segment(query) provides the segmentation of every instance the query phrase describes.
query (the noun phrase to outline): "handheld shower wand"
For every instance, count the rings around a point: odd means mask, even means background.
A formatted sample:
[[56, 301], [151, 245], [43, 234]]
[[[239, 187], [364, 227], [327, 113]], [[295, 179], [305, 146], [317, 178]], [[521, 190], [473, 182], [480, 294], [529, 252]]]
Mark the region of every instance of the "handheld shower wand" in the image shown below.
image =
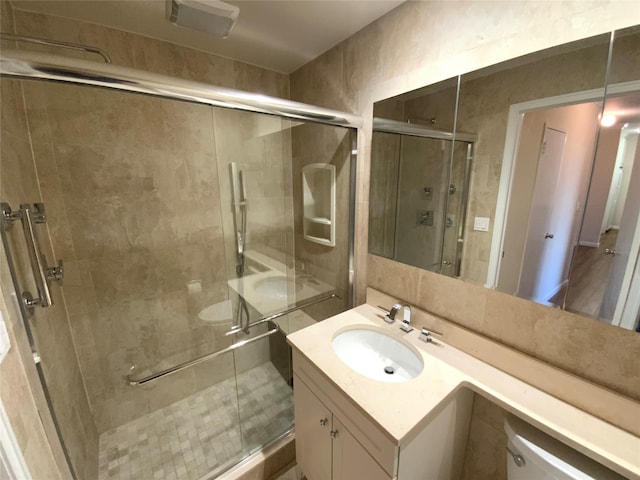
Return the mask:
[[[232, 195], [232, 203], [235, 234], [237, 263], [236, 266], [236, 273], [238, 277], [244, 276], [245, 257], [245, 253], [247, 237], [247, 202], [245, 176], [243, 171], [239, 170], [236, 162], [231, 162], [230, 167]], [[247, 334], [249, 333], [249, 325], [250, 321], [248, 307], [246, 301], [242, 295], [239, 295], [239, 299], [238, 308], [236, 312], [236, 325]]]

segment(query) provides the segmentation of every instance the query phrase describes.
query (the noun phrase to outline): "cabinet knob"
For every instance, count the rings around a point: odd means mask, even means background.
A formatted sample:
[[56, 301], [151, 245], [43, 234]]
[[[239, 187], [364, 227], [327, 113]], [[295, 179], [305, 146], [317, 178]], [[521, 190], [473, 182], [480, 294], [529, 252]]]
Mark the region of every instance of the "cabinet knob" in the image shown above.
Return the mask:
[[333, 430], [330, 432], [330, 436], [335, 439], [338, 435], [338, 430]]
[[326, 418], [324, 418], [320, 420], [320, 425], [321, 427], [325, 427], [327, 425], [328, 421], [328, 419]]

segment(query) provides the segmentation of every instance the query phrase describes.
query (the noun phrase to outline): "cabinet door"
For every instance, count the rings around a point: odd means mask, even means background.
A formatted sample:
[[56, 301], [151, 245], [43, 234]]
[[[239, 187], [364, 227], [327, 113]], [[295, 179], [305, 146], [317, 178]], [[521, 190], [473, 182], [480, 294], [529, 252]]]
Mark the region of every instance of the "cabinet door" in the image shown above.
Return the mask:
[[333, 418], [333, 480], [352, 480], [356, 479], [377, 480], [391, 480], [391, 477], [378, 464], [347, 430], [335, 416]]
[[298, 465], [309, 480], [331, 480], [331, 413], [298, 377], [294, 375], [294, 405], [296, 456]]

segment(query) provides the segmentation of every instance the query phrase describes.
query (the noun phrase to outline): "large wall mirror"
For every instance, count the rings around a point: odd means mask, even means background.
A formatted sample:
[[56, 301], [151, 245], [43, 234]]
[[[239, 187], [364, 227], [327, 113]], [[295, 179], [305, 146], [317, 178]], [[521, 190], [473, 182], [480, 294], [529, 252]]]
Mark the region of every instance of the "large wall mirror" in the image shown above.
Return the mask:
[[633, 27], [537, 52], [375, 103], [371, 163], [369, 249], [371, 253], [560, 308], [632, 330], [639, 330], [640, 292], [640, 174], [640, 27]]

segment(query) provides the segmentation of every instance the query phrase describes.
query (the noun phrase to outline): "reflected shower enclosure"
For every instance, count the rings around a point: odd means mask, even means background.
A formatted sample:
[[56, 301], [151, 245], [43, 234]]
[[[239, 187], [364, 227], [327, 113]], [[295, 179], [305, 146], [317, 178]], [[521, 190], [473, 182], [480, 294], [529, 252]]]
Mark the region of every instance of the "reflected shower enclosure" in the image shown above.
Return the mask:
[[[290, 353], [285, 334], [348, 308], [350, 295], [348, 271], [352, 227], [349, 208], [355, 129], [120, 91], [53, 82], [2, 78], [2, 201], [13, 206], [41, 202], [46, 205], [48, 231], [41, 226], [41, 245], [48, 259], [64, 259], [64, 287], [53, 286], [53, 307], [36, 309], [32, 317], [25, 320], [42, 361], [40, 366], [43, 383], [71, 470], [77, 479], [213, 478], [293, 428]], [[333, 165], [336, 171], [335, 246], [318, 245], [303, 238], [302, 168], [319, 162]], [[10, 253], [14, 256], [18, 293], [31, 286], [32, 278], [20, 228], [6, 232]], [[2, 264], [4, 290], [9, 304], [12, 280]]]
[[420, 125], [385, 119], [374, 118], [371, 167], [369, 237], [369, 252], [449, 276], [459, 276], [463, 252], [466, 205], [468, 196], [469, 175], [473, 152], [473, 137], [467, 134], [460, 134], [462, 138], [454, 140], [453, 134]]

